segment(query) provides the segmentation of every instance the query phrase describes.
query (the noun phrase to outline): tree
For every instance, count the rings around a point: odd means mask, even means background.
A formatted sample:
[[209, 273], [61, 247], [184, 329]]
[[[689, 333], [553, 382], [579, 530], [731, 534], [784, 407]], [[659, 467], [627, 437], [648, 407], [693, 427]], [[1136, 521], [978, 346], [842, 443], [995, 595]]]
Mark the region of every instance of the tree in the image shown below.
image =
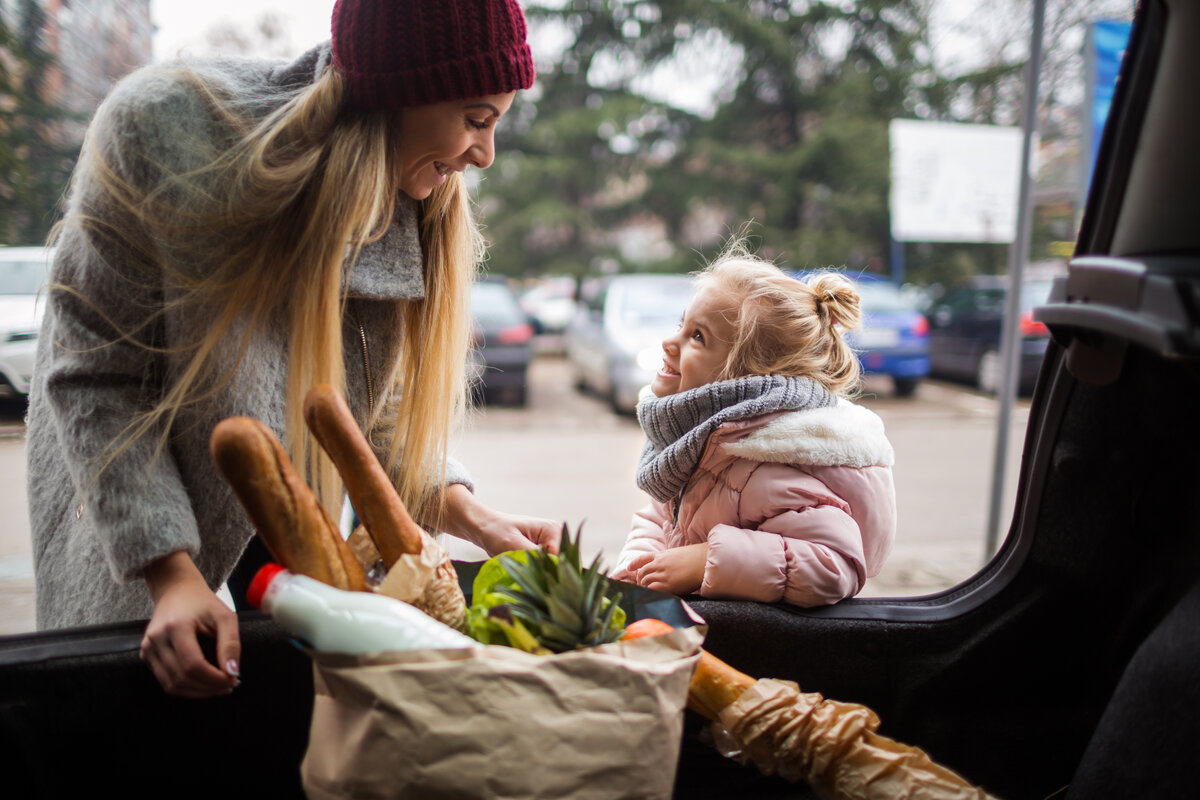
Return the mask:
[[[713, 0], [578, 0], [560, 7], [531, 6], [526, 10], [535, 29], [558, 31], [568, 42], [555, 62], [541, 66], [539, 98], [522, 99], [498, 147], [503, 155], [482, 186], [481, 203], [491, 223], [493, 270], [514, 275], [561, 271], [580, 272], [615, 266], [624, 269], [688, 269], [696, 267], [695, 249], [706, 255], [750, 219], [756, 222], [768, 253], [785, 252], [798, 266], [865, 262], [887, 253], [887, 124], [930, 68], [923, 49], [924, 21], [915, 0], [862, 0], [856, 3], [765, 1], [730, 3]], [[697, 113], [648, 96], [645, 76], [679, 64], [683, 52], [699, 40], [728, 61], [727, 83], [718, 90], [712, 115]], [[653, 223], [661, 225], [671, 248], [642, 257], [622, 251], [620, 233]], [[684, 90], [688, 77], [676, 75], [676, 89]]]
[[[491, 270], [515, 276], [619, 270], [689, 270], [750, 220], [764, 252], [796, 267], [839, 265], [884, 269], [890, 253], [888, 122], [899, 117], [994, 124], [1018, 124], [1029, 29], [1028, 2], [976, 3], [969, 17], [948, 27], [941, 21], [953, 0], [570, 0], [526, 7], [534, 36], [553, 36], [563, 44], [541, 63], [536, 93], [523, 93], [498, 135], [498, 164], [486, 175], [479, 194], [493, 244]], [[1081, 26], [1098, 15], [1127, 10], [1127, 0], [1050, 0], [1041, 132], [1044, 137], [1078, 135]], [[1004, 245], [933, 245], [908, 248], [912, 277], [951, 276], [1003, 269]], [[684, 102], [694, 84], [717, 76], [704, 108]], [[949, 59], [943, 49], [951, 40], [970, 58]]]
[[[905, 103], [911, 117], [981, 124], [1020, 125], [1032, 26], [1031, 4], [1026, 0], [1002, 0], [994, 3], [977, 3], [963, 19], [946, 21], [931, 48], [937, 74], [922, 96]], [[1047, 0], [1043, 35], [1044, 47], [1039, 90], [1038, 133], [1045, 153], [1055, 153], [1049, 164], [1042, 163], [1039, 186], [1056, 183], [1059, 196], [1078, 187], [1079, 140], [1088, 115], [1082, 108], [1085, 78], [1081, 50], [1087, 25], [1101, 18], [1129, 19], [1133, 4], [1124, 0]], [[908, 247], [909, 274], [920, 281], [949, 283], [979, 273], [1003, 273], [1007, 264], [1007, 245], [969, 244], [926, 244]], [[1073, 227], [1066, 218], [1048, 219], [1035, 207], [1033, 261], [1049, 257], [1052, 242], [1073, 238]], [[930, 0], [929, 13], [946, 13], [953, 5], [947, 0]]]
[[[1003, 0], [978, 5], [968, 17], [948, 23], [944, 41], [953, 41], [962, 55], [955, 57], [937, 51], [946, 45], [935, 45], [935, 60], [940, 61], [938, 85], [929, 92], [933, 102], [918, 111], [918, 115], [963, 122], [1019, 126], [1032, 23], [1031, 5], [1027, 0]], [[1044, 20], [1044, 46], [1039, 93], [1040, 101], [1039, 128], [1046, 136], [1077, 135], [1080, 122], [1077, 111], [1084, 91], [1083, 60], [1080, 53], [1087, 24], [1102, 18], [1128, 19], [1133, 5], [1127, 0], [1048, 0]], [[948, 0], [938, 0], [939, 4], [948, 5]]]
[[537, 92], [521, 94], [497, 137], [498, 161], [484, 180], [480, 201], [488, 222], [487, 235], [492, 242], [490, 270], [507, 275], [586, 274], [617, 264], [630, 269], [635, 263], [622, 254], [618, 230], [645, 213], [641, 203], [647, 178], [646, 165], [654, 156], [655, 144], [672, 135], [685, 114], [630, 90], [627, 80], [607, 81], [598, 76], [605, 60], [619, 59], [630, 49], [641, 52], [654, 50], [656, 38], [622, 28], [630, 4], [610, 5], [596, 0], [561, 10], [532, 6], [526, 10], [534, 24], [556, 23], [569, 33], [572, 42], [549, 68], [541, 67]]
[[0, 241], [11, 244], [42, 244], [61, 213], [61, 203], [80, 145], [64, 137], [64, 124], [76, 117], [56, 105], [47, 89], [47, 78], [54, 74], [54, 60], [44, 46], [45, 12], [35, 0], [21, 0], [16, 10], [15, 24], [10, 25], [0, 14]]

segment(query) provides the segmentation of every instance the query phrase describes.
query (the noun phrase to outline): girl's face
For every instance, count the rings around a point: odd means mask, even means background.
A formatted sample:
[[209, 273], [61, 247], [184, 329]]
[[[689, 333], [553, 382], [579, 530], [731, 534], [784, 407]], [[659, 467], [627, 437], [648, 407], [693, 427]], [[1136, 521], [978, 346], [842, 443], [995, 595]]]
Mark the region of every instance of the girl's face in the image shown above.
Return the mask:
[[660, 397], [695, 388], [717, 380], [731, 351], [735, 332], [734, 321], [738, 310], [727, 294], [706, 286], [696, 294], [684, 315], [681, 325], [677, 332], [663, 341], [664, 361], [651, 384], [651, 392]]
[[453, 172], [462, 172], [469, 166], [485, 169], [494, 161], [494, 128], [501, 116], [511, 107], [516, 92], [410, 107], [401, 111], [400, 128], [400, 189], [414, 200], [423, 200]]

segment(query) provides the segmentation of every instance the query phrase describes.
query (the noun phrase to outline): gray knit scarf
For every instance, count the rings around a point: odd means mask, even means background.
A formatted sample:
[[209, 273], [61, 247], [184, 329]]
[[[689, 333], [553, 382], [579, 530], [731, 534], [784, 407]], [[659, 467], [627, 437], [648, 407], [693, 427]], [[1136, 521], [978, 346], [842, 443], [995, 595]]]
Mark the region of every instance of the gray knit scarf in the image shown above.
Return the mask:
[[748, 418], [779, 411], [813, 409], [834, 405], [837, 397], [809, 378], [770, 376], [749, 376], [741, 378], [707, 384], [693, 389], [660, 398], [649, 396], [637, 406], [637, 416], [647, 438], [636, 472], [636, 484], [657, 500], [665, 502], [677, 496], [687, 483], [698, 463], [710, 434], [724, 422]]

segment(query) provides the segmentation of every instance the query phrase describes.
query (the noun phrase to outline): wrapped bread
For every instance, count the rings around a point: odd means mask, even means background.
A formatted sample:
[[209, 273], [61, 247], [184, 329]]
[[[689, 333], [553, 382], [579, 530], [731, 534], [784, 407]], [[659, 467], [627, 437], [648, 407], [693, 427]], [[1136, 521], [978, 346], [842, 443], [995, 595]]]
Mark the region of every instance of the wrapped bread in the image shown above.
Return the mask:
[[[714, 739], [724, 755], [753, 762], [762, 773], [809, 783], [823, 799], [834, 800], [991, 800], [991, 796], [952, 771], [932, 761], [924, 751], [876, 734], [880, 719], [866, 706], [829, 700], [816, 693], [802, 693], [794, 682], [765, 679], [754, 679], [703, 650], [688, 687], [688, 707], [714, 721]], [[642, 619], [630, 625], [622, 639], [661, 635], [672, 631], [671, 625], [656, 619]]]

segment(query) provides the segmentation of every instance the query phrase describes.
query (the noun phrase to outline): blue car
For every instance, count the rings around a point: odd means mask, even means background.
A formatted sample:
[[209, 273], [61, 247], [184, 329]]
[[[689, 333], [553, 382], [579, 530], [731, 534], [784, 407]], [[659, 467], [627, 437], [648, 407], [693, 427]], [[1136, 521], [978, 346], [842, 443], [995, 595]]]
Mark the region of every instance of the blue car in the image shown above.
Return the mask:
[[[929, 324], [924, 315], [919, 311], [915, 300], [903, 294], [895, 283], [885, 278], [869, 274], [858, 275], [842, 273], [855, 284], [860, 297], [863, 317], [861, 327], [848, 333], [847, 340], [858, 354], [864, 374], [886, 375], [891, 379], [894, 393], [897, 397], [908, 397], [914, 394], [920, 381], [930, 373]], [[795, 273], [798, 279], [807, 279], [813, 272]]]

